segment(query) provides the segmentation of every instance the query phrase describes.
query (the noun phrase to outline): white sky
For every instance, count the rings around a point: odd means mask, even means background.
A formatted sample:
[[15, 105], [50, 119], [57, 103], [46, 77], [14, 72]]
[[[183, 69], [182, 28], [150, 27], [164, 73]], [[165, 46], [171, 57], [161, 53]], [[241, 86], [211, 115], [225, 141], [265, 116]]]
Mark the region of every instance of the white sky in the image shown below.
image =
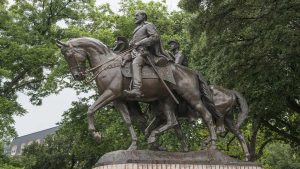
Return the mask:
[[[29, 112], [21, 117], [15, 117], [15, 127], [18, 134], [20, 136], [28, 134], [49, 128], [56, 126], [56, 123], [60, 121], [62, 117], [63, 112], [67, 110], [71, 107], [71, 102], [79, 100], [79, 98], [84, 96], [77, 96], [74, 90], [70, 89], [65, 89], [57, 95], [51, 95], [43, 99], [43, 104], [40, 106], [35, 106], [30, 103], [29, 97], [21, 93], [18, 96], [18, 102]], [[97, 4], [109, 3], [113, 11], [117, 12], [120, 6], [119, 5], [120, 0], [97, 0]], [[179, 0], [165, 0], [169, 11], [178, 10], [180, 9], [177, 6]], [[150, 2], [150, 0], [142, 0], [145, 2]], [[160, 0], [153, 0], [158, 1]]]

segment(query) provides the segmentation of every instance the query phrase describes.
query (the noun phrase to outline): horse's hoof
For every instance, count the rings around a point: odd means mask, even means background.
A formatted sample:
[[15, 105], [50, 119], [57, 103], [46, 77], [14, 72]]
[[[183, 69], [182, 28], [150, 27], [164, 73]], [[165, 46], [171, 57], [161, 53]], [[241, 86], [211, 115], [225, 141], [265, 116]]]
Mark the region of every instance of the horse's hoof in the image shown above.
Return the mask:
[[250, 155], [246, 155], [244, 161], [250, 161]]
[[148, 144], [151, 144], [155, 142], [156, 140], [155, 136], [152, 136], [148, 137], [148, 141], [147, 139]]
[[167, 148], [160, 146], [156, 144], [151, 144], [150, 148], [148, 149], [155, 151], [167, 151]]
[[97, 143], [100, 143], [101, 141], [101, 135], [97, 132], [93, 132], [93, 136]]

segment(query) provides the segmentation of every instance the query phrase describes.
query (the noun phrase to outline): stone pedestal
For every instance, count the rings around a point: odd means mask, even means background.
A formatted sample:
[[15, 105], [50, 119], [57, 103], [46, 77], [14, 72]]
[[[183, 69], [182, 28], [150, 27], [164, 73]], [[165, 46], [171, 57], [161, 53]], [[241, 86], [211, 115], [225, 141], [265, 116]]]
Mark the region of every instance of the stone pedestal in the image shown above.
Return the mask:
[[219, 151], [214, 150], [210, 150], [195, 152], [189, 152], [185, 153], [177, 152], [163, 152], [159, 151], [139, 150], [130, 151], [124, 150], [121, 150], [112, 152], [106, 154], [101, 157], [93, 169], [261, 169], [263, 168], [255, 163], [249, 162], [243, 162], [228, 156]]

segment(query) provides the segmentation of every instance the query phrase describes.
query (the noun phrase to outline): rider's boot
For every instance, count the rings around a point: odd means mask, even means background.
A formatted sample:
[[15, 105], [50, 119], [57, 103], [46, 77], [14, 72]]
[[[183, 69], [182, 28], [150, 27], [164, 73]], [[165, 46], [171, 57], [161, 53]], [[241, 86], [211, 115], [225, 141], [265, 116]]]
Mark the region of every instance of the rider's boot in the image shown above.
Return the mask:
[[142, 85], [142, 77], [141, 72], [142, 74], [141, 70], [142, 72], [142, 66], [138, 64], [134, 64], [133, 62], [132, 66], [133, 72], [132, 70], [133, 76], [133, 86], [132, 90], [124, 90], [125, 95], [129, 96], [130, 97], [142, 97], [141, 89]]

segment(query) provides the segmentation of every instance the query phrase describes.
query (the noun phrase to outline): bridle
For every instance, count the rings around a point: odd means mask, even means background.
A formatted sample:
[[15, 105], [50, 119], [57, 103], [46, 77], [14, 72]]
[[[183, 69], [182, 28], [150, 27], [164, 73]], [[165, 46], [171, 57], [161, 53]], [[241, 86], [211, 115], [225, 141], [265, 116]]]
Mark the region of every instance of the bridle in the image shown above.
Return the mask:
[[77, 59], [74, 55], [77, 53], [81, 53], [79, 51], [73, 48], [71, 48], [72, 52], [72, 55], [70, 56], [73, 56], [76, 64], [75, 66], [70, 67], [71, 72], [73, 72], [71, 71], [75, 69], [78, 70], [79, 74], [82, 76], [84, 76], [86, 73], [87, 72], [83, 69], [85, 68], [84, 65], [80, 64]]
[[[83, 66], [80, 64], [79, 63], [75, 56], [74, 55], [74, 59], [76, 64], [77, 65], [70, 67], [71, 71], [75, 69], [76, 69], [80, 72], [78, 73], [83, 76], [97, 69], [100, 69], [100, 71], [95, 73], [97, 74], [95, 75], [90, 79], [85, 81], [88, 83], [89, 83], [95, 79], [99, 74], [108, 68], [112, 67], [108, 63], [116, 60], [124, 56], [124, 54], [125, 54], [131, 51], [136, 47], [134, 46], [133, 46], [124, 51], [119, 53], [117, 57], [112, 57], [110, 58], [106, 61], [105, 62], [98, 65], [85, 71]], [[80, 53], [79, 51], [73, 48], [71, 49], [73, 50], [72, 52]], [[107, 66], [101, 69], [102, 65], [103, 67], [104, 65], [108, 65]], [[71, 54], [73, 55], [76, 53]], [[72, 47], [71, 45], [70, 47]]]

